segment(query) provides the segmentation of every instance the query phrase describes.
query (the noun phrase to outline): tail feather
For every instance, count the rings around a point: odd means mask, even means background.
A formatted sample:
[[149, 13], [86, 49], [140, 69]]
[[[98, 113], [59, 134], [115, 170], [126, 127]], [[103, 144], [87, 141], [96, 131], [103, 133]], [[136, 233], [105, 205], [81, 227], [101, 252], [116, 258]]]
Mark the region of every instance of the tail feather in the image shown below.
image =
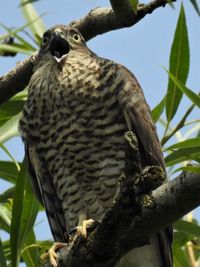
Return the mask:
[[115, 266], [116, 267], [172, 267], [172, 265], [166, 265], [161, 252], [160, 251], [160, 243], [158, 235], [157, 235], [150, 239], [150, 243], [151, 244], [140, 247], [138, 247], [130, 251], [126, 254], [119, 260]]
[[52, 181], [53, 180], [43, 164], [42, 163], [41, 158], [39, 161], [38, 155], [34, 146], [26, 145], [26, 155], [27, 163], [32, 183], [35, 192], [37, 197], [42, 205], [44, 205], [49, 223], [51, 231], [55, 241], [60, 242], [66, 242], [67, 238], [65, 235], [67, 232], [64, 213], [61, 202], [57, 195], [54, 185]]

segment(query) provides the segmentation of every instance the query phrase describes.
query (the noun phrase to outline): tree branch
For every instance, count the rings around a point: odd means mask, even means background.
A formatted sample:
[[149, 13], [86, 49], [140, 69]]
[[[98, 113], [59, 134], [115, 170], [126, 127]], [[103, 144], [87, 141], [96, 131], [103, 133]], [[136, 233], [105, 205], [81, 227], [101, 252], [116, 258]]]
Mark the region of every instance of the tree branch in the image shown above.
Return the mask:
[[[91, 39], [100, 34], [106, 33], [106, 32], [132, 26], [142, 19], [148, 14], [150, 14], [155, 10], [160, 7], [164, 7], [168, 2], [167, 0], [155, 0], [145, 5], [138, 5], [137, 15], [131, 8], [128, 0], [110, 0], [112, 8], [97, 8], [91, 11], [83, 18], [79, 20], [71, 22], [70, 25], [79, 29], [86, 41]], [[173, 3], [177, 0], [172, 0]]]
[[135, 191], [134, 186], [130, 186], [130, 183], [124, 182], [119, 195], [112, 208], [108, 210], [101, 223], [97, 225], [96, 229], [90, 234], [86, 241], [79, 237], [66, 248], [62, 249], [58, 257], [58, 267], [67, 267], [113, 267], [119, 258], [130, 250], [134, 248], [148, 243], [149, 238], [161, 230], [174, 222], [195, 208], [200, 204], [200, 196], [199, 192], [200, 188], [200, 174], [194, 173], [186, 173], [184, 172], [173, 180], [169, 181], [152, 192], [152, 195], [144, 195], [137, 203], [135, 196]]
[[177, 220], [200, 204], [200, 197], [199, 193], [200, 187], [199, 178], [200, 180], [200, 174], [190, 173], [183, 173], [173, 180], [163, 184], [166, 176], [161, 167], [155, 166], [145, 167], [142, 171], [141, 168], [137, 138], [133, 132], [129, 131], [125, 133], [126, 146], [125, 149], [126, 156], [125, 165], [125, 176], [121, 178], [119, 193], [114, 201], [113, 205], [105, 214], [101, 222], [97, 224], [96, 228], [89, 234], [87, 240], [77, 235], [67, 247], [60, 252], [57, 262], [59, 267], [114, 267], [118, 260], [126, 253], [135, 248], [148, 244], [151, 237]]
[[[97, 8], [91, 11], [83, 18], [79, 20], [71, 22], [69, 25], [78, 28], [84, 37], [86, 41], [100, 34], [106, 33], [106, 32], [122, 28], [127, 27], [133, 26], [135, 24], [148, 14], [152, 13], [155, 10], [160, 7], [164, 7], [168, 1], [166, 0], [155, 0], [145, 5], [139, 5], [138, 8], [137, 14], [134, 13], [131, 8], [128, 0], [110, 0], [112, 8]], [[37, 57], [35, 53], [34, 55], [17, 65], [17, 67], [9, 72], [9, 73], [0, 78], [0, 104], [2, 104], [17, 93], [25, 88], [28, 84], [32, 74], [33, 65]], [[177, 0], [172, 0], [173, 3]]]
[[33, 69], [34, 63], [37, 57], [37, 52], [32, 55], [32, 56], [17, 64], [17, 66], [7, 74], [1, 77], [0, 78], [0, 105], [7, 101], [10, 98], [16, 94], [21, 91], [27, 86], [32, 75], [32, 71]]

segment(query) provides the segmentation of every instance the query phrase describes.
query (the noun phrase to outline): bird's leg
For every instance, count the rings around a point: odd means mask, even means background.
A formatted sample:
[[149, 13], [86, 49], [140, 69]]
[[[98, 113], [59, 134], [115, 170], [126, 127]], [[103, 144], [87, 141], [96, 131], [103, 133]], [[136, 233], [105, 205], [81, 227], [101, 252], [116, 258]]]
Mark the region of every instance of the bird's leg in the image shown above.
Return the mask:
[[77, 236], [80, 235], [84, 238], [86, 239], [87, 237], [87, 228], [90, 228], [94, 222], [94, 220], [92, 219], [87, 219], [89, 220], [84, 220], [82, 221], [82, 225], [80, 226], [78, 226], [74, 229], [76, 230], [76, 234]]
[[41, 255], [42, 260], [43, 259], [48, 257], [51, 265], [53, 267], [57, 267], [57, 255], [56, 251], [66, 246], [67, 244], [65, 243], [55, 242], [51, 248], [49, 249], [47, 253]]
[[[75, 234], [73, 238], [70, 237], [69, 240], [69, 242], [74, 242], [78, 236], [81, 236], [86, 239], [87, 237], [87, 229], [92, 227], [91, 226], [94, 224], [96, 225], [94, 220], [93, 219], [89, 219], [87, 220], [83, 220], [80, 226], [78, 226], [74, 229], [73, 229], [71, 233], [75, 232]], [[55, 242], [52, 247], [48, 250], [48, 252], [42, 255], [41, 256], [42, 260], [45, 258], [49, 258], [50, 263], [52, 267], [57, 267], [57, 256], [58, 258], [56, 251], [70, 244]]]
[[52, 247], [48, 250], [48, 254], [50, 261], [50, 262], [53, 267], [57, 267], [57, 263], [56, 258], [57, 260], [57, 255], [56, 251], [61, 248], [65, 247], [68, 244], [64, 243], [55, 242]]

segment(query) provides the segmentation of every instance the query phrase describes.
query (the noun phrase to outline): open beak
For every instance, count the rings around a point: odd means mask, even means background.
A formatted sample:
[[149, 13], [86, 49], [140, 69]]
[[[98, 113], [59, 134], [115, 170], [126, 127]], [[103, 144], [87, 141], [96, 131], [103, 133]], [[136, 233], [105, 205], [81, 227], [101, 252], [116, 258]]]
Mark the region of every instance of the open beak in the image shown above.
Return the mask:
[[70, 49], [69, 43], [63, 38], [59, 32], [54, 32], [54, 35], [50, 45], [50, 49], [51, 55], [55, 58], [57, 62], [59, 62], [61, 61], [63, 57], [69, 53]]

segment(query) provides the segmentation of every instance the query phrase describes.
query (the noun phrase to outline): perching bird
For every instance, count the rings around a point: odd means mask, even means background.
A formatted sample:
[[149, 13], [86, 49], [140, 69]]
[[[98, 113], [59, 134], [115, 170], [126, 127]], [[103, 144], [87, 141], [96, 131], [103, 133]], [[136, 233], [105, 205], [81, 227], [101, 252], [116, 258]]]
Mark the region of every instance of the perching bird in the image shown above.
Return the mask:
[[[152, 120], [149, 107], [146, 102], [141, 88], [133, 74], [123, 66], [112, 61], [99, 57], [88, 49], [82, 36], [77, 29], [60, 25], [52, 28], [44, 33], [38, 59], [35, 65], [33, 74], [28, 87], [28, 98], [23, 110], [22, 117], [20, 121], [20, 129], [25, 145], [26, 153], [29, 163], [29, 169], [36, 194], [45, 208], [52, 233], [55, 241], [66, 242], [65, 234], [85, 220], [101, 220], [108, 208], [112, 206], [113, 199], [117, 191], [118, 181], [125, 170], [125, 132], [129, 130], [135, 134], [138, 140], [142, 167], [153, 165], [164, 167], [163, 157], [154, 124]], [[153, 237], [149, 245], [132, 250], [118, 262], [117, 267], [172, 267], [170, 244], [170, 239], [165, 229], [159, 234]]]

